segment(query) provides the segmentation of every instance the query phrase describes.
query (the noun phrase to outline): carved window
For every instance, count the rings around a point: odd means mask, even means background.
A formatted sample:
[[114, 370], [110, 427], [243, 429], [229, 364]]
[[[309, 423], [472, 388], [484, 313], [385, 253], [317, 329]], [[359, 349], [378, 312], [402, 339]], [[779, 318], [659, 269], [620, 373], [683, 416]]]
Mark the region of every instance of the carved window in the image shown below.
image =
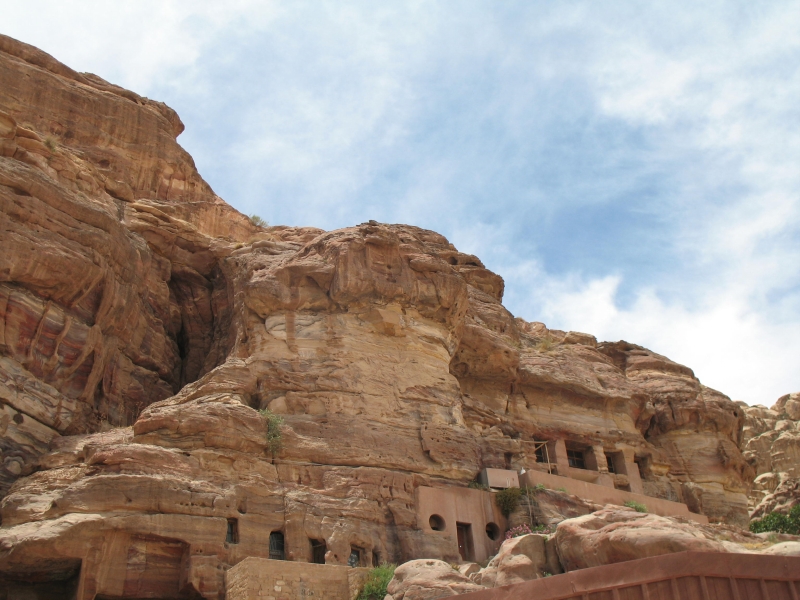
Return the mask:
[[226, 542], [230, 544], [239, 544], [238, 519], [227, 519], [227, 527]]
[[586, 465], [585, 460], [584, 451], [582, 450], [567, 449], [567, 454], [568, 462], [569, 466], [573, 468], [586, 469]]
[[351, 552], [347, 562], [348, 566], [353, 567], [357, 567], [361, 566], [362, 549], [360, 548], [351, 546]]
[[608, 472], [612, 474], [616, 473], [613, 457], [609, 454], [606, 454], [606, 456]]
[[437, 531], [444, 531], [446, 528], [446, 524], [444, 519], [440, 515], [434, 514], [429, 517], [429, 525], [432, 530]]

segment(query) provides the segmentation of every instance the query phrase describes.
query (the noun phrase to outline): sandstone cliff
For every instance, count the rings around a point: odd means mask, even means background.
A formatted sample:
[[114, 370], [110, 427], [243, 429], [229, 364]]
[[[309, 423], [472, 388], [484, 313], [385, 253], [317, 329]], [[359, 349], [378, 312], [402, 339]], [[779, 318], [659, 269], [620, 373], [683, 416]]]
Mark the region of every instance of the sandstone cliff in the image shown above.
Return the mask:
[[[0, 533], [0, 576], [51, 585], [74, 581], [80, 569], [86, 598], [95, 590], [114, 597], [220, 596], [224, 569], [248, 556], [269, 556], [270, 531], [285, 535], [287, 559], [312, 560], [314, 539], [325, 543], [327, 562], [345, 564], [353, 547], [364, 549], [364, 562], [443, 556], [443, 549], [423, 534], [414, 509], [418, 486], [466, 486], [485, 467], [536, 468], [534, 441], [555, 439], [635, 453], [647, 495], [684, 502], [716, 521], [747, 524], [747, 491], [754, 472], [739, 450], [746, 411], [725, 396], [702, 385], [690, 369], [631, 343], [598, 343], [591, 335], [557, 331], [513, 317], [502, 305], [503, 281], [476, 257], [458, 252], [442, 235], [414, 227], [371, 222], [330, 233], [311, 228], [257, 227], [215, 195], [175, 140], [184, 127], [171, 108], [65, 66], [36, 49], [0, 35], [0, 427], [2, 518]], [[275, 457], [268, 451], [261, 408], [284, 416], [282, 448]]]
[[760, 518], [773, 511], [787, 513], [792, 507], [800, 502], [800, 392], [782, 396], [770, 410], [764, 406], [743, 407], [746, 415], [742, 447], [745, 459], [753, 466], [756, 476], [749, 498], [752, 517]]

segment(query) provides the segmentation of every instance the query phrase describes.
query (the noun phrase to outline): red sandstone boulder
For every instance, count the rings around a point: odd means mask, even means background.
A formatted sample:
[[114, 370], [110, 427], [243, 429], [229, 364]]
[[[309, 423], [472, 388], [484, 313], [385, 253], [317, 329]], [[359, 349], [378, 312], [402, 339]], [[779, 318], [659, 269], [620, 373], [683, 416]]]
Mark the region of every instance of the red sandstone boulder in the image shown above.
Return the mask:
[[483, 570], [470, 577], [477, 583], [489, 588], [509, 585], [539, 578], [547, 574], [553, 574], [562, 572], [554, 544], [548, 544], [548, 536], [537, 534], [530, 534], [506, 540], [502, 545], [498, 553]]
[[800, 556], [800, 541], [790, 541], [786, 542], [782, 542], [768, 548], [762, 552], [762, 554], [780, 556]]
[[564, 521], [557, 527], [555, 538], [562, 566], [568, 571], [683, 551], [725, 552], [726, 548], [722, 543], [713, 539], [696, 525], [679, 519], [640, 513], [627, 509], [612, 507], [584, 516]]
[[399, 566], [395, 571], [394, 577], [387, 588], [387, 600], [432, 600], [484, 589], [483, 586], [475, 584], [448, 563], [443, 561], [422, 559], [410, 561]]

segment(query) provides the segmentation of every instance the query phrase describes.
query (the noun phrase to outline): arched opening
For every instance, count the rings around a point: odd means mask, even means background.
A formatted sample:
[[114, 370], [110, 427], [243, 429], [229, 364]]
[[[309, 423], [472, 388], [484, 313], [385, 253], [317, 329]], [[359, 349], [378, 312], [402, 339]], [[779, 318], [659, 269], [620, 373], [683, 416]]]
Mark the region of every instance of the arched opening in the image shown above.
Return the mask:
[[429, 525], [432, 530], [437, 531], [445, 531], [445, 521], [440, 515], [434, 514], [429, 517]]
[[493, 541], [499, 539], [500, 535], [500, 529], [498, 525], [492, 522], [491, 522], [486, 525], [486, 531], [487, 537]]

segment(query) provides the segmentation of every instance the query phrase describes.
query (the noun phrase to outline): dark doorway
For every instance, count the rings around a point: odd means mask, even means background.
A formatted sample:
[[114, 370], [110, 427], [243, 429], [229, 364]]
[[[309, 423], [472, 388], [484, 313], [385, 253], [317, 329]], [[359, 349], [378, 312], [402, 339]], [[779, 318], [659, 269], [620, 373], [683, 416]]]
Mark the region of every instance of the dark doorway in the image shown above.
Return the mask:
[[319, 564], [325, 564], [325, 556], [327, 549], [326, 542], [323, 540], [311, 540], [312, 552], [312, 563]]
[[457, 535], [459, 551], [462, 560], [467, 561], [473, 561], [474, 557], [472, 537], [471, 524], [461, 523], [457, 523]]
[[282, 532], [271, 532], [269, 540], [269, 558], [273, 560], [285, 560], [284, 541], [284, 536]]

